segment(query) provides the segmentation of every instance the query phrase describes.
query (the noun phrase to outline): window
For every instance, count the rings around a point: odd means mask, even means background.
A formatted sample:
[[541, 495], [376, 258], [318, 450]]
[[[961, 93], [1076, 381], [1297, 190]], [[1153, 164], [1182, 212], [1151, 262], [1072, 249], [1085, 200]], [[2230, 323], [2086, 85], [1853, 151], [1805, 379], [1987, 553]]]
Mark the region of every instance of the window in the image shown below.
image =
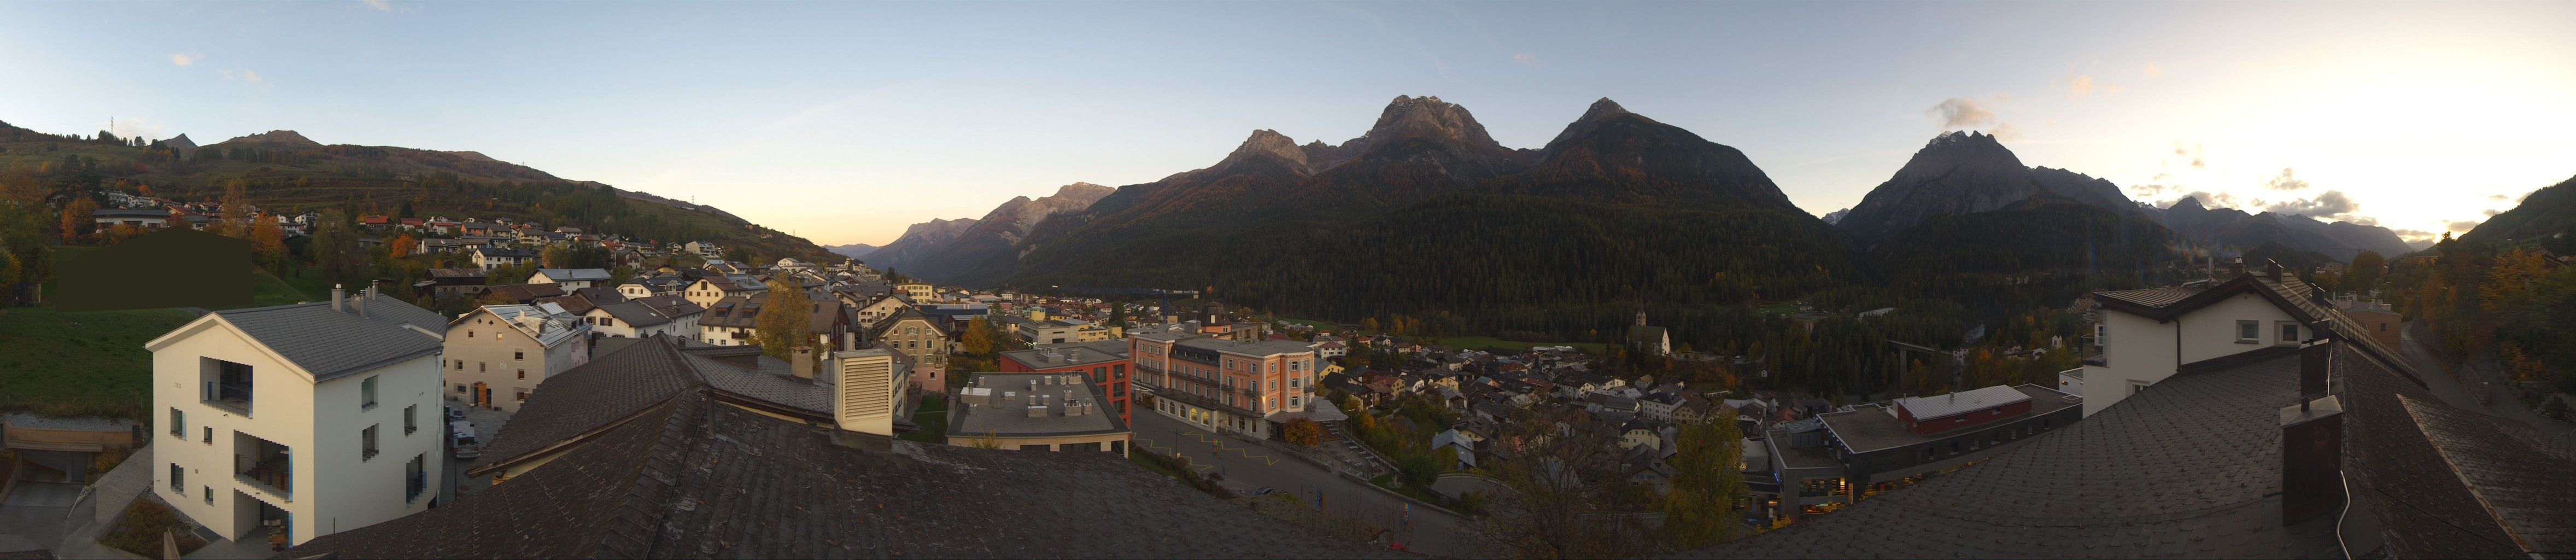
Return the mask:
[[210, 486], [201, 486], [201, 498], [205, 504], [212, 505], [214, 497]]
[[172, 462], [169, 466], [169, 475], [170, 487], [173, 492], [184, 494], [184, 469], [179, 465]]
[[417, 431], [418, 426], [417, 419], [417, 405], [411, 405], [406, 407], [403, 415], [404, 423], [404, 432], [406, 436]]
[[2246, 320], [2239, 320], [2237, 324], [2237, 338], [2236, 342], [2248, 344], [2259, 343], [2260, 333], [2260, 326], [2258, 321]]
[[524, 351], [514, 351], [514, 360], [524, 360]]
[[524, 368], [517, 370], [517, 378], [522, 380], [526, 379]]
[[406, 501], [415, 500], [425, 493], [427, 486], [425, 472], [425, 454], [418, 455], [406, 465], [405, 478]]
[[464, 362], [461, 360], [456, 360], [454, 368], [455, 370], [462, 371], [464, 367]]
[[372, 409], [378, 405], [377, 392], [378, 381], [380, 376], [370, 376], [361, 380], [360, 390], [362, 402], [362, 409]]
[[372, 425], [361, 430], [362, 448], [362, 460], [370, 460], [379, 453], [377, 442], [377, 426]]
[[213, 437], [213, 429], [209, 426], [202, 428], [203, 436], [202, 443], [211, 445], [214, 442]]
[[467, 330], [468, 339], [475, 338], [475, 333], [471, 330]]
[[2279, 337], [2276, 341], [2277, 344], [2288, 345], [2292, 345], [2300, 342], [2300, 327], [2298, 323], [2294, 322], [2280, 322], [2278, 325]]
[[527, 399], [528, 393], [527, 389], [523, 388], [517, 388], [515, 391], [515, 398], [517, 402], [523, 402]]
[[1300, 406], [1301, 400], [1300, 396], [1290, 396], [1288, 399], [1288, 406], [1292, 408]]
[[461, 384], [457, 384], [455, 387], [455, 392], [461, 394], [466, 393], [468, 389], [466, 385]]
[[488, 363], [479, 361], [477, 363], [477, 372], [484, 372], [488, 371]]
[[184, 412], [174, 407], [170, 409], [170, 433], [175, 437], [184, 438], [185, 427], [184, 420]]

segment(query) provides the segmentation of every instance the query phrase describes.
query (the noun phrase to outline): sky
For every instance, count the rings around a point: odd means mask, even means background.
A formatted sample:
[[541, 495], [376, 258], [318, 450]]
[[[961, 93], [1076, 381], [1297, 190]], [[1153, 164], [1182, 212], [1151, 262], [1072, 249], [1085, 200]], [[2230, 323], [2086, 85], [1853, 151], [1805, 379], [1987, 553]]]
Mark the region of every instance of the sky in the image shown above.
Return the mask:
[[0, 121], [52, 133], [115, 132], [158, 139], [185, 133], [198, 143], [287, 128], [320, 142], [473, 151], [571, 178], [701, 202], [826, 244], [889, 243], [916, 221], [979, 216], [1012, 196], [1042, 196], [1069, 182], [1133, 185], [1216, 163], [1256, 128], [1335, 144], [1361, 134], [1395, 95], [1434, 95], [1467, 108], [1506, 147], [1539, 148], [1599, 97], [1745, 152], [1800, 207], [1818, 215], [1853, 205], [1945, 129], [1996, 133], [2027, 165], [2066, 168], [2108, 179], [2148, 203], [2197, 194], [2203, 203], [2380, 224], [2412, 239], [2465, 230], [2533, 190], [2576, 176], [2576, 58], [2576, 3], [1100, 3], [418, 2], [372, 0], [343, 2], [0, 3]]

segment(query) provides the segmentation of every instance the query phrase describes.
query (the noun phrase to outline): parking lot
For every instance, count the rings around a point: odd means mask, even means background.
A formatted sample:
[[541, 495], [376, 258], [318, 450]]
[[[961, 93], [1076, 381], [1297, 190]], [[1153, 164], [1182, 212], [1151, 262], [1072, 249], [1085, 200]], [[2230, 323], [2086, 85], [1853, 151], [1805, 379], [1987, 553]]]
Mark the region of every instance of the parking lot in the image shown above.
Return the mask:
[[[447, 455], [446, 479], [452, 482], [440, 488], [442, 505], [452, 503], [459, 497], [460, 489], [466, 495], [491, 486], [490, 476], [466, 479], [463, 472], [477, 459], [457, 459], [452, 452]], [[489, 445], [512, 415], [504, 412], [466, 407], [466, 420], [474, 424], [477, 443]], [[452, 410], [458, 403], [447, 403]]]

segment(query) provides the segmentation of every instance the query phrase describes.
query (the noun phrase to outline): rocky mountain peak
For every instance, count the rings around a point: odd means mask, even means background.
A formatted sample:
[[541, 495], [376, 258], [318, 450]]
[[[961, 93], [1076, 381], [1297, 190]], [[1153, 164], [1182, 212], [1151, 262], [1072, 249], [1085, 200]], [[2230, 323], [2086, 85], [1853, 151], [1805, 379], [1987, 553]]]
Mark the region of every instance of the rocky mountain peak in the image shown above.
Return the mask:
[[1571, 123], [1546, 145], [1541, 153], [1552, 154], [1560, 150], [1566, 143], [1596, 130], [1607, 121], [1622, 116], [1633, 114], [1611, 99], [1604, 97], [1591, 104], [1582, 116]]
[[1240, 162], [1258, 158], [1267, 158], [1279, 161], [1302, 173], [1311, 172], [1306, 150], [1302, 149], [1290, 138], [1270, 129], [1254, 130], [1238, 147], [1212, 169], [1223, 169]]
[[1887, 181], [1874, 189], [1836, 225], [1865, 238], [1905, 229], [1931, 216], [1968, 214], [1996, 210], [2047, 191], [2033, 172], [1992, 136], [1972, 131], [1944, 133], [1932, 139]]
[[2195, 196], [2184, 196], [2178, 200], [2167, 209], [2169, 211], [2177, 210], [2194, 211], [2199, 211], [2205, 209]]
[[1446, 102], [1435, 96], [1413, 97], [1399, 95], [1389, 103], [1363, 139], [1379, 142], [1402, 138], [1427, 138], [1493, 145], [1500, 148], [1465, 108], [1456, 104]]

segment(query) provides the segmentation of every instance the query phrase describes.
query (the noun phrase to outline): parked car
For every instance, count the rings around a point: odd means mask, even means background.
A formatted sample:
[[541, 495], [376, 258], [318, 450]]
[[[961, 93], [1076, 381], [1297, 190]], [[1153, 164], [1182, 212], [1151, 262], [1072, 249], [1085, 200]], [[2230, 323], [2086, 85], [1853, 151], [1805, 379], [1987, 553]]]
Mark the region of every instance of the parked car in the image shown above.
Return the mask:
[[454, 457], [460, 459], [471, 459], [478, 458], [480, 453], [480, 445], [476, 437], [476, 430], [471, 422], [459, 420], [449, 422]]
[[467, 420], [465, 412], [461, 409], [450, 407], [444, 407], [447, 421], [451, 422], [460, 421]]

